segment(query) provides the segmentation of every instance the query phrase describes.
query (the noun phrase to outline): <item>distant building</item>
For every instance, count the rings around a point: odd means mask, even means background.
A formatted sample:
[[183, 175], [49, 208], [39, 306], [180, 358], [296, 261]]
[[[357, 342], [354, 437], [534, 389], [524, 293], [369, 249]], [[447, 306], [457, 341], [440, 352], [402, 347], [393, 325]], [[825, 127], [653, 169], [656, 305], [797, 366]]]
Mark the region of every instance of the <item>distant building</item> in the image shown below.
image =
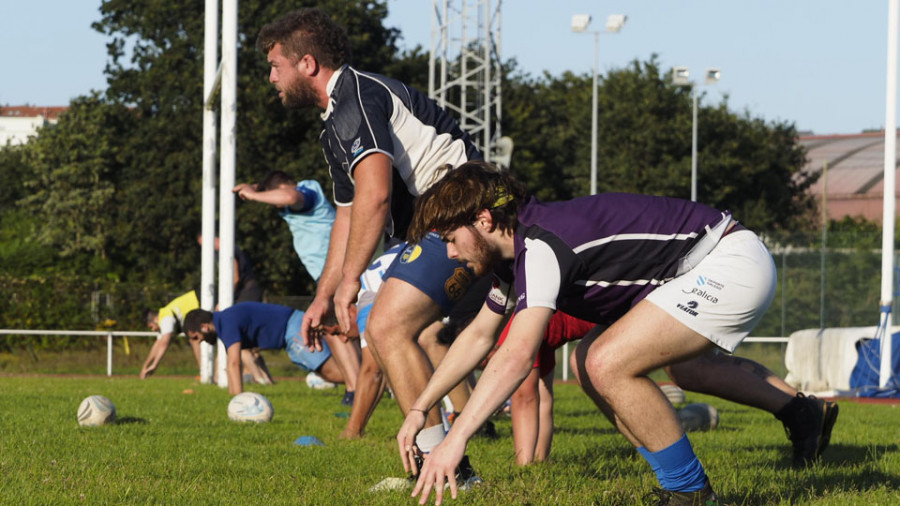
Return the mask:
[[878, 223], [882, 223], [884, 182], [884, 150], [885, 146], [884, 131], [845, 135], [801, 135], [798, 142], [807, 149], [807, 163], [803, 170], [812, 173], [825, 173], [809, 191], [821, 202], [824, 194], [828, 218], [832, 220], [840, 220], [845, 217], [854, 216]]
[[57, 123], [59, 115], [69, 108], [64, 106], [56, 107], [22, 106], [0, 106], [0, 148], [6, 146], [8, 142], [14, 145], [26, 143], [29, 137], [35, 134], [39, 128]]

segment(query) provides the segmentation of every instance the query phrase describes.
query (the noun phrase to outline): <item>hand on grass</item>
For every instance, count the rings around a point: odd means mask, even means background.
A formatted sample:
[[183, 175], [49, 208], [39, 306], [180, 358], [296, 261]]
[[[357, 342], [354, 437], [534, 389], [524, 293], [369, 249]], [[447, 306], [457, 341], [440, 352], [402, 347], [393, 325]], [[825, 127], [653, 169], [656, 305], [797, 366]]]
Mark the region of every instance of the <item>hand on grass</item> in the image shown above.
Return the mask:
[[415, 444], [416, 435], [425, 427], [426, 415], [422, 410], [414, 409], [410, 409], [407, 414], [403, 424], [400, 429], [397, 436], [398, 450], [406, 472], [414, 475], [419, 472], [416, 465], [414, 455], [422, 456]]
[[442, 503], [445, 483], [449, 484], [452, 499], [457, 499], [458, 489], [455, 474], [466, 448], [465, 442], [459, 444], [449, 433], [447, 438], [431, 452], [425, 460], [422, 468], [419, 473], [418, 480], [410, 496], [415, 497], [421, 493], [419, 504], [423, 505], [428, 501], [433, 488], [435, 495], [435, 505], [438, 506]]

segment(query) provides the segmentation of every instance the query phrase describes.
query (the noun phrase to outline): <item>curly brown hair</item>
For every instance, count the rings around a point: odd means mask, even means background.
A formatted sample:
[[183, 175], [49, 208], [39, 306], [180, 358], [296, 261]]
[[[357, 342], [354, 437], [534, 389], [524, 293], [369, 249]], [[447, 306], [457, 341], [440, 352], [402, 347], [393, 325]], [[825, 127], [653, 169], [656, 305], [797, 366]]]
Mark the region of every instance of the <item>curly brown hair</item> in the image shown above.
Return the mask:
[[291, 12], [264, 26], [258, 35], [256, 46], [262, 53], [267, 53], [277, 44], [281, 44], [283, 56], [297, 62], [306, 54], [313, 56], [318, 63], [326, 68], [337, 69], [351, 60], [351, 51], [346, 31], [324, 12], [315, 8], [303, 8]]
[[414, 216], [408, 232], [408, 240], [412, 242], [420, 242], [428, 232], [434, 230], [443, 237], [452, 230], [473, 224], [479, 212], [487, 209], [491, 214], [495, 225], [503, 232], [513, 232], [517, 224], [518, 208], [526, 196], [525, 186], [508, 173], [491, 164], [480, 161], [470, 161], [453, 170], [423, 193], [418, 199]]

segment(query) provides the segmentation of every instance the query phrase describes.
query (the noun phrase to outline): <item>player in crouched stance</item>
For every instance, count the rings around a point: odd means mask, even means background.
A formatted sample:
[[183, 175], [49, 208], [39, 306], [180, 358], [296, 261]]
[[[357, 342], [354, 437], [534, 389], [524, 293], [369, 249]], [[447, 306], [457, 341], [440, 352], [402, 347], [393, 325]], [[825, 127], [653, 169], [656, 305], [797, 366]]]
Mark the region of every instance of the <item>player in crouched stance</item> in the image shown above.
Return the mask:
[[[305, 346], [299, 334], [304, 312], [288, 307], [274, 304], [251, 302], [244, 302], [214, 313], [200, 309], [193, 310], [185, 316], [184, 331], [192, 342], [204, 341], [212, 345], [221, 340], [227, 352], [226, 366], [229, 394], [236, 395], [243, 391], [240, 356], [242, 349], [284, 349], [293, 363], [310, 372], [315, 372], [328, 382], [339, 383], [344, 382], [340, 369], [333, 358], [328, 343], [338, 341], [338, 336], [323, 336], [322, 350], [311, 350]], [[272, 381], [266, 370], [266, 376]]]
[[[730, 213], [678, 199], [625, 194], [603, 194], [565, 202], [543, 203], [525, 195], [524, 187], [510, 176], [480, 162], [468, 162], [450, 173], [421, 196], [409, 239], [416, 240], [433, 228], [447, 243], [448, 255], [471, 267], [477, 275], [493, 272], [496, 284], [474, 321], [462, 332], [420, 396], [411, 407], [396, 439], [405, 468], [415, 468], [415, 435], [424, 427], [424, 415], [448, 390], [473, 369], [490, 350], [508, 302], [515, 301], [516, 315], [507, 338], [488, 364], [467, 405], [447, 435], [425, 460], [413, 493], [426, 502], [433, 488], [439, 505], [447, 481], [454, 499], [458, 493], [453, 474], [477, 428], [506, 400], [531, 369], [551, 315], [558, 310], [595, 323], [610, 323], [610, 327], [594, 340], [584, 357], [584, 378], [599, 395], [601, 410], [651, 465], [660, 483], [660, 502], [670, 504], [714, 504], [718, 500], [706, 474], [665, 395], [647, 375], [654, 370], [703, 354], [717, 347], [731, 353], [762, 317], [775, 292], [775, 269], [771, 256], [757, 236], [733, 220]], [[694, 288], [703, 280], [709, 288], [704, 294]], [[514, 284], [513, 294], [504, 289]]]

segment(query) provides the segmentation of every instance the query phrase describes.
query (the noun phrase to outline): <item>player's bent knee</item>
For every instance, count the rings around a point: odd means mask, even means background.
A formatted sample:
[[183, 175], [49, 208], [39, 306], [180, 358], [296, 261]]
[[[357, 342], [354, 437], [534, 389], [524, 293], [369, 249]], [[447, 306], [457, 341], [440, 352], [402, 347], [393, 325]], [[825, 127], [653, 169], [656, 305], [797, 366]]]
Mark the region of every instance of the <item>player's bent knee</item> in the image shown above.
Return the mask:
[[374, 310], [370, 315], [366, 327], [366, 339], [370, 346], [374, 346], [378, 353], [382, 354], [387, 353], [396, 345], [414, 342], [415, 337], [418, 333], [418, 329], [411, 328], [408, 323], [383, 312], [376, 313]]
[[582, 373], [587, 375], [587, 378], [583, 378], [603, 397], [607, 390], [617, 383], [617, 380], [622, 378], [622, 372], [615, 369], [611, 361], [604, 357], [604, 352], [600, 351], [596, 348], [592, 348], [585, 357], [582, 369]]

